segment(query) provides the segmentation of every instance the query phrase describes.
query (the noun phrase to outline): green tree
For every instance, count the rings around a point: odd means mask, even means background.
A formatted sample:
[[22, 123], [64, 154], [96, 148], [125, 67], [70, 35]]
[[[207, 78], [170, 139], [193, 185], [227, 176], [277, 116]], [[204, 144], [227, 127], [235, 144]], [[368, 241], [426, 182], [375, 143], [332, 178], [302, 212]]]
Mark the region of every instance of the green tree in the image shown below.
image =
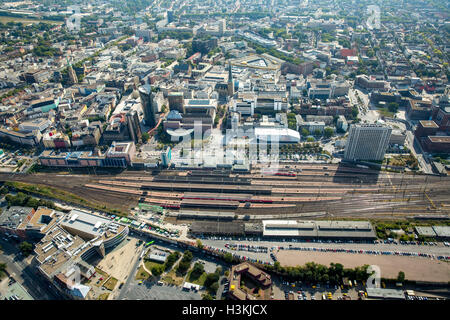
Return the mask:
[[215, 271], [215, 273], [219, 274], [220, 275], [221, 274], [223, 270], [221, 266], [218, 266]]
[[399, 108], [399, 104], [395, 102], [392, 102], [388, 104], [388, 108], [390, 112], [397, 113], [397, 112]]
[[301, 131], [301, 135], [305, 137], [309, 136], [310, 134], [310, 132], [305, 128], [304, 127]]
[[143, 132], [142, 135], [142, 141], [143, 143], [147, 143], [150, 137], [150, 136], [147, 132]]
[[207, 274], [204, 284], [205, 287], [210, 288], [213, 284], [218, 282], [219, 278], [219, 275], [216, 273], [211, 273]]
[[225, 261], [228, 263], [232, 263], [233, 259], [233, 258], [232, 254], [228, 252], [228, 254], [227, 252], [224, 256]]
[[7, 267], [6, 263], [0, 263], [0, 279], [2, 279], [6, 272], [6, 267]]
[[405, 273], [402, 271], [401, 270], [398, 274], [397, 279], [398, 282], [403, 283], [405, 280]]
[[216, 282], [212, 283], [209, 287], [209, 288], [212, 292], [216, 293], [219, 287], [219, 286], [218, 282]]
[[200, 239], [197, 239], [196, 242], [197, 247], [200, 249], [204, 248], [203, 247], [203, 245]]
[[156, 277], [160, 276], [163, 273], [164, 269], [164, 265], [156, 265], [151, 268], [152, 275], [154, 275]]
[[32, 244], [29, 243], [25, 241], [23, 241], [19, 246], [19, 248], [24, 256], [29, 256], [32, 252], [33, 248]]
[[334, 130], [332, 128], [328, 127], [324, 129], [324, 136], [327, 138], [329, 138], [333, 136], [334, 134]]
[[168, 270], [171, 268], [178, 259], [180, 255], [181, 254], [177, 251], [176, 251], [172, 253], [166, 258], [165, 265], [165, 269]]
[[208, 293], [206, 293], [202, 295], [202, 300], [213, 300], [212, 296]]
[[196, 263], [195, 263], [191, 273], [191, 277], [194, 279], [198, 279], [204, 272], [204, 268], [203, 264], [202, 264], [198, 262]]

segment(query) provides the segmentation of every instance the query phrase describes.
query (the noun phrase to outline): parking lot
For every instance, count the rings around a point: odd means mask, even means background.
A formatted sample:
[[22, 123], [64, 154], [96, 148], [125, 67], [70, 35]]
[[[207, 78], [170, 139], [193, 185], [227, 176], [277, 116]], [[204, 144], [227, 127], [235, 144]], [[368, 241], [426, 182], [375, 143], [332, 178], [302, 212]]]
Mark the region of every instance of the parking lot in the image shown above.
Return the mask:
[[133, 281], [129, 286], [123, 296], [123, 300], [201, 300], [201, 296], [199, 292], [189, 291], [184, 291], [181, 287], [165, 285], [159, 285], [153, 281], [145, 281], [141, 284], [137, 281]]
[[[212, 246], [217, 248], [226, 249], [226, 244], [243, 244], [251, 246], [263, 246], [269, 248], [282, 246], [286, 248], [290, 245], [294, 247], [304, 247], [329, 248], [351, 250], [365, 250], [388, 251], [397, 251], [433, 254], [437, 256], [445, 255], [445, 256], [449, 255], [450, 249], [443, 243], [429, 243], [428, 245], [384, 243], [385, 242], [375, 243], [361, 243], [326, 241], [299, 241], [295, 239], [291, 241], [287, 240], [284, 241], [266, 240], [261, 239], [257, 240], [249, 238], [243, 238], [233, 239], [222, 237], [216, 237], [216, 239], [202, 239], [202, 243], [205, 245]], [[243, 254], [252, 258], [270, 260], [269, 252], [251, 252], [247, 250], [229, 250], [229, 252]]]
[[11, 277], [5, 277], [0, 283], [0, 299], [13, 300], [34, 300], [32, 296], [16, 281]]
[[309, 300], [330, 300], [339, 300], [343, 299], [354, 300], [358, 300], [358, 290], [364, 290], [364, 288], [358, 286], [357, 288], [343, 289], [339, 286], [325, 285], [316, 284], [315, 286], [298, 283], [291, 283], [280, 280], [278, 281], [274, 281], [273, 294], [273, 299], [278, 300], [289, 300], [289, 294], [293, 295], [294, 300], [298, 300], [302, 301]]

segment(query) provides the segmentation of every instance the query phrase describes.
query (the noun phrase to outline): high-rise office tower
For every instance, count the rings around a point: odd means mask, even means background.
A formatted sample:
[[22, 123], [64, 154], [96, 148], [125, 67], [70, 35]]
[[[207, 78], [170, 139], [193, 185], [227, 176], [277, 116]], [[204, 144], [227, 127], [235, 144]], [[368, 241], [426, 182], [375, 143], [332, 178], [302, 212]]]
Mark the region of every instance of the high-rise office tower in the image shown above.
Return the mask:
[[227, 20], [223, 19], [218, 22], [219, 24], [219, 32], [222, 36], [225, 33], [226, 29], [226, 21]]
[[152, 88], [150, 84], [146, 84], [138, 88], [141, 101], [143, 111], [144, 115], [145, 124], [150, 127], [154, 127], [156, 124], [156, 115], [154, 103], [154, 93], [152, 92]]
[[139, 118], [138, 114], [134, 109], [126, 114], [127, 125], [128, 127], [130, 139], [137, 143], [141, 140], [142, 135], [140, 127]]
[[167, 23], [171, 23], [174, 19], [173, 15], [173, 11], [172, 10], [168, 10], [167, 13]]
[[229, 62], [228, 67], [228, 84], [227, 82], [228, 90], [228, 96], [230, 96], [230, 97], [234, 95], [234, 83], [232, 73], [231, 65]]
[[184, 96], [182, 92], [170, 92], [169, 94], [168, 92], [168, 97], [169, 109], [172, 110], [176, 110], [180, 112], [180, 113], [184, 113], [185, 112], [184, 105]]
[[72, 84], [77, 84], [78, 82], [78, 78], [76, 74], [76, 73], [71, 65], [69, 65], [68, 68], [68, 75], [69, 83]]
[[351, 125], [344, 155], [344, 158], [348, 160], [373, 160], [378, 161], [383, 160], [388, 145], [392, 130], [391, 127], [380, 124], [354, 124]]

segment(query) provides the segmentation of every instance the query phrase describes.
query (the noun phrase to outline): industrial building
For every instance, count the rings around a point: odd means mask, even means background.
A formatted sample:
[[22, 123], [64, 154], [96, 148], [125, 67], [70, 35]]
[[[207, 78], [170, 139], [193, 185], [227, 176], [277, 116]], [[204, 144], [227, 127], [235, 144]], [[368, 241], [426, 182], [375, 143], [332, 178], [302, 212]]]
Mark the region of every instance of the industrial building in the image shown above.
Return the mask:
[[286, 220], [263, 220], [263, 236], [273, 238], [283, 237], [284, 238], [320, 239], [336, 239], [359, 240], [372, 240], [376, 239], [376, 235], [370, 222], [366, 221], [308, 221]]
[[[292, 238], [310, 240], [316, 239], [369, 241], [376, 239], [376, 235], [370, 222], [366, 221], [325, 221], [269, 220], [264, 220], [261, 222], [252, 223], [236, 221], [219, 221], [219, 217], [212, 215], [211, 219], [215, 219], [218, 221], [194, 221], [191, 226], [190, 233], [198, 235], [216, 235], [239, 236], [254, 236], [275, 239], [281, 239]], [[230, 219], [233, 214], [229, 214]], [[196, 218], [194, 215], [190, 217]]]
[[430, 238], [434, 238], [438, 240], [444, 240], [442, 241], [449, 240], [450, 238], [450, 226], [433, 226], [429, 227], [423, 226], [416, 226], [415, 229], [417, 235], [424, 237]]

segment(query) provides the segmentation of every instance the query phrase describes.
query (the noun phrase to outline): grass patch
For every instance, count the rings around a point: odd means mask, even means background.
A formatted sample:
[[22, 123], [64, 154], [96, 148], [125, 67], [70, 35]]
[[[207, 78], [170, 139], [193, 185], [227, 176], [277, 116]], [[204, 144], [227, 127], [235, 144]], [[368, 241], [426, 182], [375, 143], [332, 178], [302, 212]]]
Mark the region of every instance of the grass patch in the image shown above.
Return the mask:
[[[104, 279], [97, 283], [98, 280], [95, 281], [95, 284], [93, 281], [92, 284], [98, 287], [102, 287], [105, 283], [109, 277], [109, 275], [107, 273], [100, 269], [96, 267], [95, 266], [95, 270], [98, 275], [100, 275], [99, 278], [101, 277]], [[91, 283], [91, 280], [90, 281]]]
[[26, 192], [42, 196], [59, 200], [65, 202], [88, 207], [93, 209], [102, 211], [107, 212], [113, 214], [126, 216], [126, 213], [121, 212], [120, 210], [107, 208], [106, 206], [94, 203], [80, 197], [72, 193], [56, 188], [38, 184], [31, 184], [20, 182], [15, 182], [9, 181], [4, 184], [15, 189], [18, 191]]
[[151, 271], [152, 268], [156, 266], [162, 266], [165, 264], [163, 263], [156, 262], [154, 261], [146, 260], [144, 263], [146, 268]]
[[152, 276], [142, 267], [144, 266], [140, 266], [137, 272], [135, 279], [138, 280], [146, 280], [150, 278]]
[[205, 272], [197, 278], [192, 277], [192, 271], [191, 269], [188, 273], [187, 278], [186, 278], [188, 282], [189, 282], [200, 285], [200, 286], [204, 286], [204, 283], [206, 279], [207, 275], [207, 273]]
[[109, 296], [109, 293], [102, 293], [98, 298], [98, 300], [107, 300]]
[[386, 117], [393, 118], [395, 114], [394, 113], [389, 111], [388, 108], [384, 107], [385, 108], [378, 108], [378, 110], [377, 110], [380, 114], [382, 116]]
[[104, 277], [108, 277], [109, 275], [105, 272], [99, 268], [95, 267], [95, 269], [96, 273], [97, 273], [103, 276]]
[[116, 278], [112, 277], [110, 277], [104, 284], [103, 286], [108, 290], [113, 291], [116, 286], [118, 282], [118, 280]]
[[167, 275], [162, 278], [162, 281], [166, 282], [166, 283], [175, 285], [180, 286], [184, 282], [184, 278], [182, 277], [177, 276], [175, 270], [171, 270], [170, 272], [166, 274]]

